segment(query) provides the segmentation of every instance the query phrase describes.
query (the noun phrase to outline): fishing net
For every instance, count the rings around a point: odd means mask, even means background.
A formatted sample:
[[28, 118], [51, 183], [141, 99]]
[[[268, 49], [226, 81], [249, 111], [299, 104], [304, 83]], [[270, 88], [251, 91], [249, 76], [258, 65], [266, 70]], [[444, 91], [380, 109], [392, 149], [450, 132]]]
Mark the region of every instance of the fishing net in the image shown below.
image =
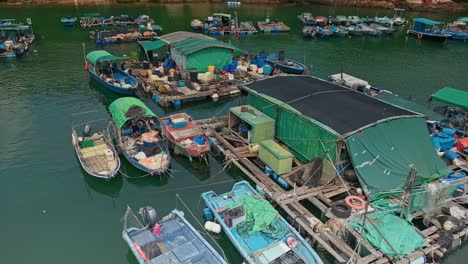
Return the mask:
[[134, 228], [140, 229], [144, 227], [144, 226], [140, 221], [131, 208], [128, 206], [126, 211], [124, 215], [121, 220], [121, 221], [123, 225], [123, 230], [126, 230], [133, 227]]

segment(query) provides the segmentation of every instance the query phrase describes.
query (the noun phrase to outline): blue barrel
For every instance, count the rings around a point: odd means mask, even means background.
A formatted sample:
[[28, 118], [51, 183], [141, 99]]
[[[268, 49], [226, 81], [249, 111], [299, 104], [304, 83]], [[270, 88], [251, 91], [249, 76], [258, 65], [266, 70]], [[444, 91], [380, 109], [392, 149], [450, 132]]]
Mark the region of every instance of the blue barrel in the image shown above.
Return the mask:
[[122, 135], [125, 136], [133, 134], [133, 128], [126, 128], [122, 130]]
[[223, 71], [228, 72], [230, 71], [230, 64], [226, 65], [223, 66]]
[[155, 94], [152, 95], [152, 100], [157, 103], [161, 102], [160, 101], [159, 97]]
[[205, 221], [213, 221], [214, 219], [214, 215], [210, 209], [208, 208], [204, 208], [203, 213], [203, 217]]
[[266, 64], [263, 66], [263, 73], [266, 75], [270, 75], [272, 71], [272, 67], [270, 65]]
[[442, 131], [440, 131], [444, 134], [448, 135], [449, 137], [453, 137], [455, 135], [456, 131], [455, 129], [447, 128], [442, 128]]
[[238, 61], [234, 59], [231, 64], [237, 67], [238, 65]]
[[180, 100], [176, 100], [172, 102], [175, 109], [176, 108], [177, 109], [181, 107], [182, 103]]
[[451, 162], [456, 159], [460, 157], [460, 155], [456, 152], [448, 150], [446, 151], [445, 151], [443, 156], [449, 160]]
[[230, 64], [229, 65], [229, 70], [227, 70], [231, 73], [235, 72], [235, 71], [237, 68], [237, 62], [235, 65], [232, 63]]
[[281, 177], [278, 176], [278, 173], [277, 175], [274, 171], [271, 175], [271, 178], [277, 182], [279, 181], [277, 180]]
[[432, 136], [431, 139], [432, 143], [434, 147], [434, 149], [439, 150], [441, 149], [440, 141], [438, 137], [436, 136]]
[[186, 85], [186, 82], [184, 81], [179, 81], [178, 84], [179, 87], [182, 87]]
[[264, 58], [258, 58], [257, 62], [257, 66], [260, 68], [264, 66], [266, 62], [266, 59]]
[[264, 171], [264, 173], [270, 175], [274, 173], [272, 169], [267, 166], [265, 166]]
[[252, 64], [256, 65], [257, 63], [257, 59], [251, 59], [251, 64]]
[[193, 139], [196, 144], [200, 145], [204, 145], [206, 141], [205, 137], [198, 135], [193, 138]]
[[289, 184], [282, 178], [278, 176], [277, 180], [276, 180], [277, 182], [283, 189], [288, 190], [291, 188]]

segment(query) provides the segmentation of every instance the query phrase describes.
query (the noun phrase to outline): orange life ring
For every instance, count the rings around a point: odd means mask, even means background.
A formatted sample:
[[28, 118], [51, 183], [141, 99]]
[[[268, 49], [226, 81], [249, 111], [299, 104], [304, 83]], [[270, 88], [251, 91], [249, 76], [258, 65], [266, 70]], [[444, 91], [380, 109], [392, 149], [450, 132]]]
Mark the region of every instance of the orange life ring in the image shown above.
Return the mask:
[[[345, 198], [345, 202], [349, 207], [353, 209], [360, 210], [364, 209], [366, 206], [366, 202], [361, 198], [357, 196], [349, 196]], [[360, 203], [357, 206], [354, 202], [356, 201]]]
[[417, 34], [418, 39], [422, 39], [423, 34], [420, 32]]
[[139, 254], [142, 258], [144, 262], [148, 261], [148, 258], [141, 248], [137, 242], [134, 242], [133, 244]]

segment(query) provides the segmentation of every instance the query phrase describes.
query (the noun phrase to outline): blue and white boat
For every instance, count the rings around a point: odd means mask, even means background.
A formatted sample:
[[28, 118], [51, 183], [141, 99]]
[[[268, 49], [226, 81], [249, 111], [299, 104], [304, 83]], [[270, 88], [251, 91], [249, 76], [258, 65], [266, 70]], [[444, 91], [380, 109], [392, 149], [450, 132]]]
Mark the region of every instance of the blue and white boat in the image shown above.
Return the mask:
[[[443, 23], [437, 21], [431, 20], [424, 18], [414, 18], [413, 20], [415, 24], [412, 29], [408, 30], [408, 34], [415, 36], [419, 39], [429, 39], [437, 41], [445, 41], [452, 36], [448, 33], [444, 33], [442, 29]], [[426, 26], [430, 26], [432, 29], [426, 29]]]
[[102, 50], [99, 50], [88, 53], [86, 57], [86, 67], [91, 77], [104, 87], [116, 93], [126, 95], [133, 95], [138, 86], [137, 80], [129, 74], [118, 68], [117, 62], [124, 60], [125, 58], [112, 55], [106, 51]]
[[143, 226], [131, 209], [127, 208], [126, 214], [123, 218], [124, 228], [122, 232], [122, 236], [140, 264], [166, 264], [170, 263], [185, 264], [225, 264], [227, 263], [184, 217], [184, 213], [175, 209], [169, 214], [158, 221], [156, 211], [150, 207], [140, 208], [140, 213], [146, 225], [147, 226]]
[[69, 16], [67, 17], [62, 17], [61, 19], [61, 23], [65, 26], [74, 26], [76, 23], [77, 19], [78, 18]]
[[209, 191], [202, 194], [202, 198], [207, 206], [213, 214], [215, 219], [221, 226], [223, 230], [245, 260], [245, 263], [254, 264], [286, 263], [306, 264], [322, 263], [320, 258], [307, 242], [271, 205], [268, 201], [263, 198], [262, 193], [256, 190], [247, 181], [242, 181], [234, 184], [232, 191], [218, 195], [213, 191]]
[[296, 61], [295, 61], [285, 58], [284, 53], [283, 51], [280, 51], [278, 55], [275, 53], [270, 53], [266, 58], [266, 63], [272, 66], [273, 68], [278, 69], [285, 73], [290, 74], [303, 74], [307, 69], [305, 65]]
[[112, 102], [109, 106], [109, 111], [112, 117], [111, 130], [113, 137], [117, 143], [120, 152], [133, 166], [149, 175], [160, 175], [167, 171], [170, 164], [171, 159], [168, 148], [168, 141], [162, 136], [159, 117], [140, 100], [133, 97], [122, 97]]

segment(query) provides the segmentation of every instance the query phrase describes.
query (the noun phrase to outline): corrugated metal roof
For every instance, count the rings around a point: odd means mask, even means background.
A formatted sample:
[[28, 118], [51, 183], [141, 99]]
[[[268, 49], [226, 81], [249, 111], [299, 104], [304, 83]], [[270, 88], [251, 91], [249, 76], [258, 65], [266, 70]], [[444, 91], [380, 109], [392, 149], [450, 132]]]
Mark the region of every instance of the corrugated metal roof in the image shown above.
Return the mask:
[[219, 48], [223, 48], [233, 50], [237, 50], [239, 49], [230, 44], [213, 39], [201, 39], [195, 38], [193, 39], [189, 39], [182, 41], [174, 43], [173, 44], [172, 46], [178, 50], [183, 54], [185, 55], [189, 55], [198, 51], [201, 50], [214, 47]]
[[159, 37], [159, 39], [160, 39], [168, 43], [168, 44], [172, 44], [189, 39], [202, 39], [213, 40], [215, 39], [208, 36], [202, 34], [190, 32], [181, 31], [177, 31], [172, 33], [166, 34]]

